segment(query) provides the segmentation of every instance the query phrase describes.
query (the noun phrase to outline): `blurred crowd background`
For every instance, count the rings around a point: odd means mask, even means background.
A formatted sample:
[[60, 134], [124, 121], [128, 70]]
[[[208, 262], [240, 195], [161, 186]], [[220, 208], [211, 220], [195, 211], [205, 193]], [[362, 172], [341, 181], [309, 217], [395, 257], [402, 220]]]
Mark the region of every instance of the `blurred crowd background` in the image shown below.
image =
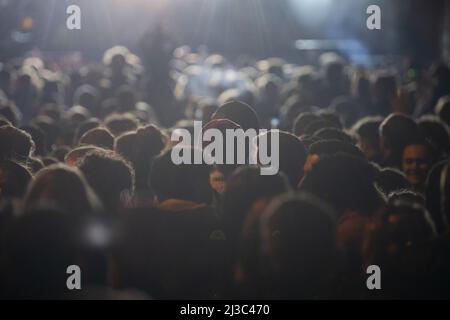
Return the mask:
[[[175, 1], [0, 1], [0, 298], [182, 299], [349, 299], [450, 298], [450, 136], [450, 9], [446, 1], [374, 1], [382, 7], [382, 31], [366, 29], [366, 1], [299, 0], [285, 1]], [[280, 172], [273, 176], [261, 176], [257, 165], [176, 165], [171, 161], [172, 136], [179, 129], [193, 130], [193, 120], [202, 120], [205, 128], [232, 129], [280, 130]], [[65, 30], [65, 6], [76, 3], [82, 8], [82, 30]], [[82, 291], [68, 291], [66, 268], [74, 264], [82, 269]], [[366, 267], [378, 264], [382, 273], [382, 290], [368, 291]], [[191, 152], [200, 152], [194, 140]]]

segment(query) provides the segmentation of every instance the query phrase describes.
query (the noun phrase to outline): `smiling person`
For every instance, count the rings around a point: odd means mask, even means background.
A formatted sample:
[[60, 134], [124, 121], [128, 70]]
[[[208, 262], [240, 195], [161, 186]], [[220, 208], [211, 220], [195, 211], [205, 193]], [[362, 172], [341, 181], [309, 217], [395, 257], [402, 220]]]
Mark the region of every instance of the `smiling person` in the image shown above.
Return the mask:
[[408, 143], [403, 150], [402, 157], [402, 169], [407, 179], [413, 187], [415, 191], [422, 192], [424, 191], [425, 183], [428, 172], [434, 163], [435, 161], [435, 151], [433, 146], [424, 138], [419, 138]]

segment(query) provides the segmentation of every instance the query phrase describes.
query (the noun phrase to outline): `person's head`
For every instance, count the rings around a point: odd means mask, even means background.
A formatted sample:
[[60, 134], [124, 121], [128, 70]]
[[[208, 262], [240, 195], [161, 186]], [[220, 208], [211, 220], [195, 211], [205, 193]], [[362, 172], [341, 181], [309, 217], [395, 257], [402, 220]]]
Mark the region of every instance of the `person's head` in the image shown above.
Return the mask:
[[259, 122], [257, 115], [253, 109], [249, 105], [239, 101], [233, 101], [223, 104], [213, 115], [211, 120], [224, 119], [228, 119], [236, 123], [241, 126], [244, 131], [251, 129], [259, 130], [260, 127]]
[[110, 150], [114, 149], [114, 137], [108, 129], [98, 127], [100, 128], [94, 128], [89, 130], [80, 137], [79, 141], [79, 145], [91, 145]]
[[100, 151], [105, 149], [93, 146], [82, 146], [73, 149], [67, 153], [64, 157], [64, 163], [69, 166], [71, 167], [75, 167], [76, 166], [78, 161], [82, 158], [88, 153], [92, 151], [98, 150]]
[[47, 154], [47, 150], [46, 139], [45, 133], [39, 128], [35, 126], [32, 125], [28, 126], [21, 127], [21, 129], [30, 134], [34, 143], [35, 143], [35, 149], [34, 154], [39, 156], [43, 156]]
[[47, 150], [51, 150], [56, 143], [61, 133], [61, 129], [58, 125], [56, 121], [48, 116], [40, 115], [32, 120], [30, 124], [37, 127], [43, 131], [45, 135], [46, 148]]
[[134, 169], [123, 158], [111, 151], [101, 150], [96, 150], [88, 153], [81, 159], [77, 165], [86, 178], [89, 184], [101, 200], [106, 210], [116, 212], [124, 206], [125, 206], [129, 196], [134, 192]]
[[310, 122], [305, 128], [305, 132], [303, 132], [307, 135], [315, 135], [316, 132], [322, 129], [327, 128], [333, 128], [340, 129], [338, 125], [332, 122], [321, 117], [321, 119], [314, 121]]
[[0, 103], [0, 116], [1, 116], [8, 120], [13, 126], [17, 126], [19, 122], [19, 111], [17, 107], [14, 103], [10, 101], [6, 101], [5, 103]]
[[382, 118], [374, 117], [367, 117], [363, 118], [356, 122], [352, 128], [353, 133], [356, 137], [358, 141], [357, 144], [358, 146], [369, 160], [373, 160], [379, 157], [381, 153], [380, 147], [380, 143], [379, 128], [382, 122]]
[[112, 114], [105, 118], [104, 122], [107, 129], [109, 129], [112, 134], [116, 137], [126, 132], [130, 131], [134, 131], [138, 128], [139, 122], [133, 114], [129, 113], [123, 114]]
[[435, 146], [437, 152], [438, 152], [437, 156], [442, 157], [442, 158], [450, 154], [450, 135], [449, 127], [442, 121], [438, 117], [429, 115], [427, 116], [423, 116], [417, 120], [418, 125], [421, 133], [425, 138], [429, 140], [432, 145]]
[[405, 174], [401, 171], [397, 169], [391, 168], [383, 168], [378, 171], [376, 178], [376, 184], [379, 190], [383, 192], [386, 196], [394, 192], [400, 190], [408, 190], [412, 188], [411, 184], [409, 182], [406, 178]]
[[404, 190], [399, 190], [391, 192], [388, 196], [388, 200], [387, 200], [389, 205], [392, 205], [399, 202], [405, 202], [412, 205], [415, 204], [420, 206], [425, 207], [425, 197], [421, 194], [410, 190], [402, 189]]
[[309, 124], [313, 122], [321, 119], [320, 116], [315, 114], [311, 112], [301, 112], [296, 118], [294, 122], [293, 130], [293, 134], [299, 137], [305, 134], [306, 128]]
[[352, 144], [354, 144], [353, 138], [349, 135], [343, 131], [335, 128], [324, 128], [317, 131], [316, 131], [314, 135], [318, 137], [322, 140], [336, 140], [341, 141], [345, 143]]
[[406, 145], [412, 140], [416, 139], [419, 135], [419, 130], [417, 125], [414, 120], [407, 116], [402, 114], [391, 114], [384, 120], [380, 126], [380, 147], [385, 161], [389, 166], [400, 167], [402, 159], [402, 153]]
[[79, 216], [88, 214], [97, 208], [96, 197], [87, 183], [84, 177], [78, 169], [69, 167], [61, 164], [57, 164], [45, 168], [39, 171], [29, 186], [25, 197], [24, 210], [26, 213], [30, 212], [39, 207], [44, 206], [55, 208], [69, 214]]
[[337, 140], [321, 140], [314, 143], [309, 147], [308, 154], [306, 160], [304, 164], [304, 172], [307, 173], [312, 170], [313, 166], [323, 157], [333, 155], [340, 153], [347, 154], [364, 159], [364, 156], [360, 150], [354, 145]]
[[99, 119], [95, 118], [89, 118], [91, 119], [85, 121], [78, 125], [76, 129], [75, 130], [74, 136], [73, 145], [77, 146], [79, 143], [79, 139], [88, 131], [95, 128], [100, 127], [101, 124]]
[[359, 111], [357, 104], [353, 102], [351, 98], [346, 96], [341, 96], [334, 99], [331, 104], [330, 109], [334, 111], [332, 112], [337, 115], [346, 128], [348, 128], [352, 126], [358, 118]]
[[115, 147], [115, 151], [132, 163], [136, 174], [136, 188], [143, 189], [149, 189], [149, 175], [152, 162], [154, 157], [155, 157], [166, 147], [167, 139], [166, 135], [157, 127], [153, 125], [148, 125], [139, 128], [137, 131], [125, 133], [116, 139]]
[[21, 162], [25, 162], [29, 156], [31, 156], [35, 149], [35, 145], [30, 135], [26, 132], [12, 126], [2, 126], [0, 129], [0, 159], [7, 159], [16, 160]]
[[401, 167], [407, 179], [414, 189], [419, 191], [423, 191], [428, 172], [435, 161], [435, 152], [431, 144], [425, 139], [417, 139], [406, 144], [403, 150], [402, 159], [402, 165]]
[[347, 154], [341, 153], [321, 158], [305, 176], [299, 189], [312, 193], [326, 201], [335, 208], [340, 216], [347, 212], [355, 212], [367, 216], [374, 214], [383, 204], [383, 199], [374, 184], [377, 170], [364, 159]]
[[[377, 76], [373, 85], [373, 98], [376, 103], [385, 103], [386, 107], [390, 107], [391, 101], [395, 95], [397, 90], [397, 85], [395, 76], [390, 74], [385, 73], [381, 73], [381, 74]], [[382, 110], [385, 111], [392, 111], [390, 110]]]
[[283, 174], [279, 174], [272, 176], [266, 176], [260, 175], [260, 171], [257, 167], [249, 166], [243, 166], [235, 170], [229, 177], [226, 182], [226, 187], [223, 195], [222, 208], [223, 219], [228, 236], [232, 238], [238, 234], [242, 228], [242, 224], [255, 203], [260, 200], [268, 201], [273, 197], [289, 191], [291, 189], [287, 180]]
[[309, 194], [301, 193], [297, 195], [282, 196], [273, 201], [261, 218], [261, 245], [262, 257], [260, 265], [262, 281], [262, 292], [264, 298], [312, 299], [328, 293], [328, 285], [336, 266], [337, 257], [336, 224], [337, 218], [335, 212], [322, 201]]
[[32, 174], [26, 167], [21, 165], [16, 162], [9, 160], [2, 160], [0, 163], [0, 199], [9, 198], [22, 198], [25, 194], [28, 184], [32, 179]]
[[418, 203], [404, 200], [400, 198], [390, 202], [384, 212], [368, 229], [363, 251], [364, 266], [377, 265], [381, 270], [383, 277], [382, 291], [370, 293], [389, 299], [393, 299], [424, 296], [428, 294], [422, 289], [428, 288], [431, 284], [427, 281], [429, 269], [428, 252], [427, 246], [436, 236], [434, 225], [426, 209]]
[[[194, 153], [201, 153], [201, 150], [189, 147], [185, 147], [180, 151], [174, 150], [173, 152], [185, 152], [190, 155], [190, 164], [183, 163], [178, 165], [173, 162], [172, 158], [172, 149], [167, 150], [153, 160], [150, 176], [151, 185], [154, 190], [159, 202], [162, 202], [169, 199], [179, 199], [201, 204], [210, 204], [212, 200], [212, 190], [209, 181], [209, 177], [210, 169], [208, 165], [204, 164], [194, 164]], [[201, 158], [203, 154], [198, 154]]]
[[443, 210], [442, 205], [445, 199], [444, 194], [441, 194], [442, 185], [443, 183], [442, 178], [444, 174], [446, 168], [450, 162], [449, 160], [445, 160], [435, 164], [430, 170], [426, 182], [425, 194], [426, 202], [426, 206], [431, 215], [436, 227], [438, 233], [441, 234], [447, 229], [449, 220], [446, 216]]
[[[279, 156], [279, 171], [284, 173], [292, 187], [296, 188], [304, 174], [303, 167], [306, 160], [306, 150], [299, 138], [292, 134], [284, 131], [278, 131], [279, 144], [278, 149], [279, 153], [278, 155], [272, 154], [273, 146], [269, 145], [268, 150], [272, 157]], [[267, 135], [267, 142], [272, 141], [271, 136], [274, 132], [269, 131], [258, 136], [259, 142], [262, 136]]]
[[437, 104], [435, 108], [435, 114], [444, 122], [449, 126], [450, 126], [450, 94], [446, 96], [442, 97], [439, 99]]

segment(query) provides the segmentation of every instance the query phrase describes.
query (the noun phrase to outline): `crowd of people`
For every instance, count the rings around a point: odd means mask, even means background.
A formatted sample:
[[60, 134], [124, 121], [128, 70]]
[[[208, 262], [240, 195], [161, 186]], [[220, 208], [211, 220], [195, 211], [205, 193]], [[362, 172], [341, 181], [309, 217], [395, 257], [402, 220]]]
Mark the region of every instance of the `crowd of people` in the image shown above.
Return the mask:
[[[102, 62], [69, 69], [44, 56], [19, 58], [0, 64], [0, 298], [9, 299], [42, 298], [161, 299], [413, 299], [450, 298], [450, 136], [450, 70], [448, 64], [433, 64], [426, 68], [362, 68], [333, 53], [322, 54], [315, 65], [295, 65], [277, 57], [258, 61], [244, 56], [232, 63], [219, 54], [209, 54], [204, 47], [196, 53], [188, 47], [178, 47], [168, 59], [141, 58], [121, 46], [107, 51]], [[172, 136], [180, 128], [192, 131], [194, 120], [201, 120], [206, 128], [279, 130], [279, 173], [261, 176], [258, 165], [206, 164], [174, 164], [171, 158]], [[368, 290], [367, 266], [377, 265], [381, 272], [381, 290]], [[77, 265], [81, 271], [81, 290], [67, 289], [68, 266]], [[199, 152], [195, 140], [191, 151]]]

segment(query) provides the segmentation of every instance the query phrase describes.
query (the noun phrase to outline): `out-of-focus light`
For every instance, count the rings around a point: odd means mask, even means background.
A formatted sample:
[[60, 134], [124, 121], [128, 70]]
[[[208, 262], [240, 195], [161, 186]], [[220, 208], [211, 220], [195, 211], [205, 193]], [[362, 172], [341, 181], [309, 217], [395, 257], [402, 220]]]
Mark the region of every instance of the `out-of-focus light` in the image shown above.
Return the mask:
[[109, 242], [111, 238], [110, 230], [104, 225], [101, 223], [97, 222], [93, 222], [87, 226], [86, 235], [88, 243], [89, 243], [94, 246], [98, 247], [102, 247], [106, 246]]
[[294, 13], [298, 18], [299, 22], [305, 25], [312, 27], [320, 25], [328, 16], [330, 14], [333, 0], [289, 0], [289, 3]]
[[26, 17], [23, 19], [22, 20], [20, 25], [22, 30], [29, 30], [33, 28], [34, 24], [34, 20], [30, 17]]

